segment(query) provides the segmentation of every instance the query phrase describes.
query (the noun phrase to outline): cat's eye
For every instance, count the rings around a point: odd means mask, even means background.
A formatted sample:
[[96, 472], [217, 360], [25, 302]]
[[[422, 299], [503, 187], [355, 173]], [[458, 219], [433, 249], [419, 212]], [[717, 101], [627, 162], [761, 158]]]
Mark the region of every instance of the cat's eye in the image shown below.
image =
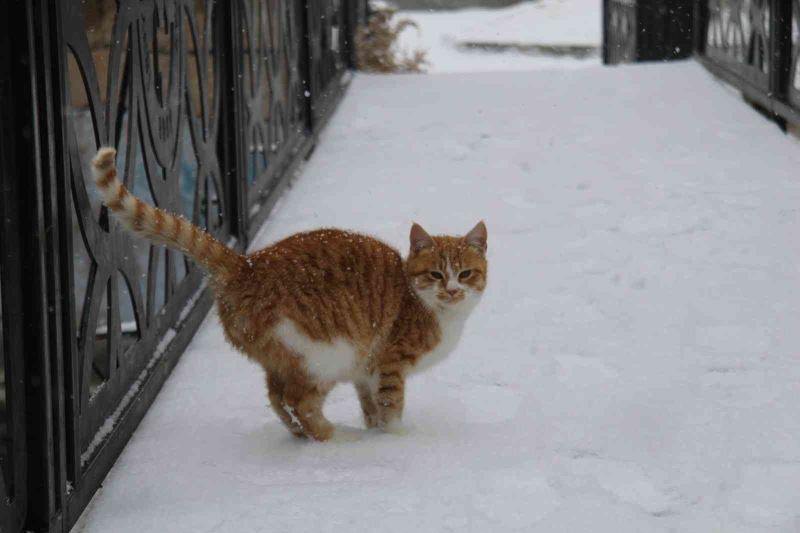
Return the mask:
[[436, 271], [432, 271], [429, 273], [432, 278], [438, 280], [443, 280], [444, 278], [443, 274], [440, 272]]
[[460, 272], [458, 276], [459, 280], [465, 280], [472, 276], [473, 271], [469, 269]]

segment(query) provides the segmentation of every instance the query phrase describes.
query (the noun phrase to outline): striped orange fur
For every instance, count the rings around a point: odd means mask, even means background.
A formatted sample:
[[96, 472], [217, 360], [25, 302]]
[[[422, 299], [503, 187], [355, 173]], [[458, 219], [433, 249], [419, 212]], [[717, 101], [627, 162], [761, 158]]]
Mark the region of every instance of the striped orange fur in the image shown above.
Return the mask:
[[486, 228], [482, 221], [463, 237], [431, 236], [417, 223], [411, 227], [409, 256], [404, 260], [396, 250], [372, 237], [335, 229], [324, 229], [296, 234], [246, 256], [236, 253], [188, 221], [147, 204], [132, 195], [116, 177], [114, 149], [102, 147], [93, 162], [95, 180], [107, 206], [126, 228], [138, 235], [185, 252], [208, 271], [226, 338], [233, 346], [266, 369], [269, 400], [274, 411], [293, 435], [327, 441], [335, 429], [322, 413], [325, 397], [337, 382], [354, 383], [368, 428], [396, 429], [403, 411], [406, 376], [434, 364], [455, 348], [466, 320], [484, 292], [488, 273]]
[[214, 281], [221, 281], [240, 271], [244, 258], [233, 251], [204, 231], [178, 216], [147, 204], [136, 197], [118, 180], [115, 166], [116, 150], [112, 148], [101, 148], [96, 155], [92, 165], [95, 182], [102, 195], [105, 204], [128, 230], [140, 236], [179, 250], [187, 254], [211, 274]]

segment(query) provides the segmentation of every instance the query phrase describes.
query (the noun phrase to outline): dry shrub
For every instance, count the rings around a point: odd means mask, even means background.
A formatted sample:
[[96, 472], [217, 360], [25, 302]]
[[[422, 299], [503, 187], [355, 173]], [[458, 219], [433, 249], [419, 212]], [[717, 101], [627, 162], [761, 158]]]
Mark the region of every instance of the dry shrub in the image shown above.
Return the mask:
[[413, 21], [406, 19], [396, 21], [392, 20], [397, 11], [393, 8], [385, 6], [372, 7], [367, 24], [358, 28], [355, 38], [357, 68], [362, 71], [378, 73], [403, 73], [424, 72], [423, 67], [426, 63], [426, 52], [422, 50], [415, 50], [410, 55], [406, 52], [400, 53], [397, 49], [397, 40], [400, 33], [408, 27], [418, 28]]

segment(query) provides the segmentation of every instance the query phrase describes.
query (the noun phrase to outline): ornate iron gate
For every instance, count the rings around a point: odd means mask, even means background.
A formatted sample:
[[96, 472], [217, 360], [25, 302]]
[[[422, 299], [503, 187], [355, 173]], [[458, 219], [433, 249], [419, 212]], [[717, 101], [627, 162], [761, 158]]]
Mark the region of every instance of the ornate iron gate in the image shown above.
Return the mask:
[[739, 88], [748, 99], [783, 124], [786, 120], [800, 124], [800, 4], [800, 0], [706, 0], [698, 5], [696, 25], [698, 29], [697, 56], [708, 69]]
[[35, 531], [68, 531], [92, 497], [212, 304], [200, 271], [181, 255], [130, 237], [108, 216], [89, 180], [89, 161], [99, 145], [117, 146], [119, 171], [128, 187], [150, 202], [182, 214], [240, 250], [251, 239], [297, 165], [308, 153], [346, 85], [354, 28], [366, 16], [365, 0], [150, 0], [21, 0], [1, 3], [0, 22], [0, 167], [2, 183], [0, 247], [0, 343], [4, 369], [0, 403], [0, 531], [17, 532], [24, 526]]
[[783, 126], [788, 122], [800, 125], [800, 0], [704, 0], [697, 2], [686, 0], [604, 0], [604, 57], [606, 63], [614, 63], [694, 56], [713, 73], [738, 88], [748, 100], [760, 110]]

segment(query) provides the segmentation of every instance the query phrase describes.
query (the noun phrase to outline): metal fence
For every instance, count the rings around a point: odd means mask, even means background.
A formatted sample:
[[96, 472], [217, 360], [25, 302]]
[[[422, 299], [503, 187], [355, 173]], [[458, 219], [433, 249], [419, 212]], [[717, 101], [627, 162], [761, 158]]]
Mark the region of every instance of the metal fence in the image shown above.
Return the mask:
[[680, 59], [688, 57], [692, 54], [693, 20], [693, 0], [603, 0], [603, 52], [604, 62], [608, 64], [641, 61]]
[[342, 93], [354, 55], [352, 35], [366, 15], [366, 0], [24, 0], [0, 3], [0, 303], [0, 371], [0, 531], [68, 531], [82, 512], [146, 411], [212, 303], [199, 270], [181, 255], [130, 237], [103, 209], [89, 179], [89, 162], [98, 146], [108, 144], [118, 147], [120, 174], [129, 188], [152, 203], [180, 213], [241, 250], [247, 245], [296, 167], [307, 154]]
[[603, 61], [607, 64], [612, 64], [632, 62], [637, 61], [637, 21], [636, 17], [637, 7], [635, 0], [603, 0]]
[[606, 63], [615, 63], [648, 60], [662, 60], [693, 56], [712, 72], [738, 88], [751, 103], [783, 125], [787, 121], [800, 124], [800, 0], [703, 0], [696, 2], [680, 0], [604, 0], [604, 58]]
[[708, 69], [739, 88], [749, 100], [782, 122], [788, 121], [800, 123], [800, 73], [797, 66], [800, 61], [800, 0], [707, 0], [696, 11], [698, 34], [696, 42], [697, 56]]

